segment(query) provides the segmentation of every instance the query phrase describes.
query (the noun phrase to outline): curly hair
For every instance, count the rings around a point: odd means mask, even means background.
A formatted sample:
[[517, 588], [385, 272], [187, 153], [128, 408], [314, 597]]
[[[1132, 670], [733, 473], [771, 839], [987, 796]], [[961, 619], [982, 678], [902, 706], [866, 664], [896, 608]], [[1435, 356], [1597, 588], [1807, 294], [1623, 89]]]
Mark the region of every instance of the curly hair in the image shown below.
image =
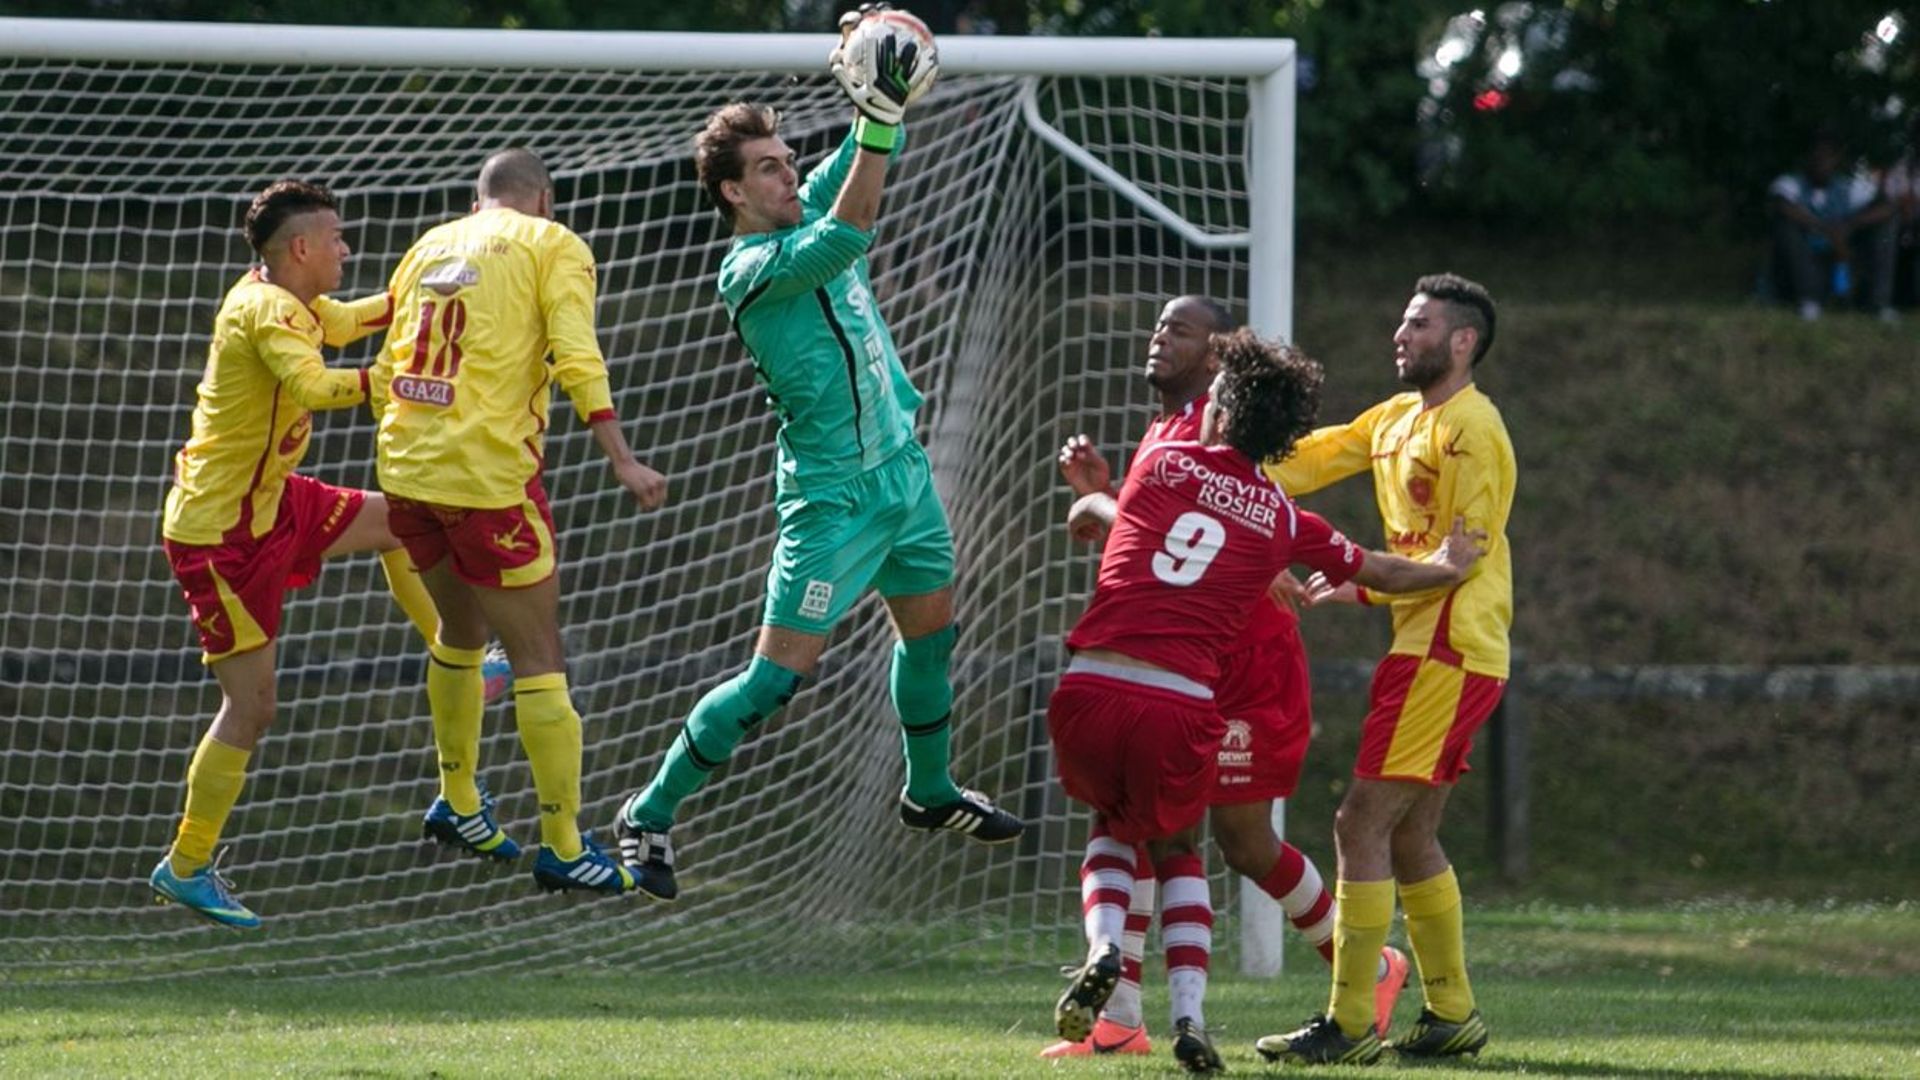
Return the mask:
[[288, 179], [272, 183], [254, 198], [243, 220], [243, 232], [249, 244], [257, 254], [263, 255], [277, 234], [290, 218], [317, 210], [339, 210], [335, 195], [323, 186], [299, 180]]
[[1294, 443], [1313, 428], [1319, 405], [1324, 372], [1320, 363], [1291, 345], [1262, 339], [1245, 326], [1229, 333], [1213, 335], [1212, 342], [1222, 368], [1213, 398], [1223, 413], [1224, 441], [1256, 462], [1281, 459], [1291, 453]]

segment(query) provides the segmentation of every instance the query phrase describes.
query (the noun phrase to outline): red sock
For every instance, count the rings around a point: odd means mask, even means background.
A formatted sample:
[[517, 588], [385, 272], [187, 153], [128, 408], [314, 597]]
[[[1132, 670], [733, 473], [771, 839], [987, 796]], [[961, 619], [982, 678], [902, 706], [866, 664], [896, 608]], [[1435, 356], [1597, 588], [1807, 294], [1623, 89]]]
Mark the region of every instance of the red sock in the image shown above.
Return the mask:
[[1270, 873], [1258, 882], [1260, 888], [1281, 905], [1289, 920], [1310, 944], [1314, 946], [1328, 963], [1332, 964], [1335, 903], [1315, 865], [1297, 848], [1283, 841], [1279, 858]]
[[1156, 865], [1162, 891], [1161, 935], [1166, 957], [1173, 1020], [1188, 1018], [1204, 1024], [1202, 1005], [1209, 972], [1213, 913], [1203, 861], [1197, 853], [1172, 856]]

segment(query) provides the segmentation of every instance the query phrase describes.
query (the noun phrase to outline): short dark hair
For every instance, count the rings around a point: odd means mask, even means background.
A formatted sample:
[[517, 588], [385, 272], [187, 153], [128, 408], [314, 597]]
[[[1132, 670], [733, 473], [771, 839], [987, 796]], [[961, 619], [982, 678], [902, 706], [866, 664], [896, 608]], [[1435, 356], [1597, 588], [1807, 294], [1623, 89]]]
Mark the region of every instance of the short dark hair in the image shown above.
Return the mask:
[[1211, 333], [1224, 334], [1234, 330], [1238, 324], [1225, 305], [1209, 296], [1201, 294], [1185, 294], [1175, 297], [1173, 302], [1189, 301], [1200, 307], [1208, 316]]
[[1291, 453], [1294, 443], [1312, 429], [1319, 405], [1324, 372], [1320, 363], [1291, 345], [1262, 339], [1245, 326], [1228, 333], [1214, 335], [1212, 341], [1222, 367], [1214, 399], [1225, 414], [1223, 434], [1227, 443], [1256, 462], [1282, 458]]
[[1485, 287], [1473, 281], [1449, 272], [1423, 276], [1415, 283], [1415, 292], [1449, 304], [1449, 330], [1467, 327], [1476, 330], [1477, 338], [1472, 364], [1476, 366], [1489, 350], [1494, 340], [1496, 328], [1496, 311], [1494, 302]]
[[553, 187], [549, 172], [542, 159], [528, 149], [516, 147], [497, 152], [489, 156], [483, 164], [476, 183], [478, 198], [517, 202], [534, 200]]
[[736, 210], [722, 193], [721, 184], [726, 181], [739, 181], [744, 177], [745, 163], [739, 147], [746, 141], [778, 136], [779, 115], [772, 107], [744, 102], [733, 102], [715, 111], [695, 138], [695, 162], [698, 178], [722, 218], [732, 225]]
[[287, 179], [272, 183], [253, 199], [243, 220], [243, 233], [255, 253], [264, 256], [267, 248], [288, 220], [301, 214], [319, 210], [338, 211], [338, 203], [334, 195], [324, 186], [299, 180]]

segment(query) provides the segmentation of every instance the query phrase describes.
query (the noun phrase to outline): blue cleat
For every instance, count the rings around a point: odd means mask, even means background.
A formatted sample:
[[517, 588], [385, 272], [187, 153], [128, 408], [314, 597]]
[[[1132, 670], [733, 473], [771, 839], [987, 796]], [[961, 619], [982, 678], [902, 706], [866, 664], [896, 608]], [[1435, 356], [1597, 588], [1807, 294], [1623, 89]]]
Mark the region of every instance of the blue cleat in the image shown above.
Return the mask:
[[550, 846], [541, 845], [532, 872], [537, 886], [548, 892], [580, 890], [616, 895], [635, 890], [637, 883], [634, 875], [617, 860], [609, 856], [590, 837], [582, 835], [583, 852], [573, 860], [562, 860]]
[[261, 919], [232, 896], [232, 884], [217, 871], [217, 860], [182, 878], [171, 869], [170, 854], [161, 859], [148, 879], [158, 904], [176, 903], [217, 924], [236, 929], [258, 929], [261, 925]]
[[481, 798], [481, 806], [477, 814], [459, 815], [444, 797], [437, 797], [423, 818], [423, 835], [449, 847], [484, 858], [508, 863], [519, 856], [521, 848], [495, 823], [492, 813], [496, 802], [483, 783], [476, 782]]
[[497, 644], [486, 649], [481, 666], [483, 681], [483, 702], [490, 704], [510, 692], [514, 681], [510, 662], [503, 648]]

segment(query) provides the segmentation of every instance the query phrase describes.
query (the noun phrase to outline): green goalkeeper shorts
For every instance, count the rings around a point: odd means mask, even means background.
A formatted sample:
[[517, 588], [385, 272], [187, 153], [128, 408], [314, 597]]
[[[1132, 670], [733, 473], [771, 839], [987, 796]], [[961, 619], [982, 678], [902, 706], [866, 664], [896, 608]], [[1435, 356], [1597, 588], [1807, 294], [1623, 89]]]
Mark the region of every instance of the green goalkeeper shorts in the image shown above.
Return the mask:
[[954, 551], [950, 526], [934, 487], [929, 463], [920, 444], [912, 442], [883, 464], [840, 484], [782, 498], [778, 504], [779, 535], [768, 577], [763, 623], [820, 635], [827, 635], [870, 585], [884, 597], [923, 595], [950, 586], [954, 577]]

